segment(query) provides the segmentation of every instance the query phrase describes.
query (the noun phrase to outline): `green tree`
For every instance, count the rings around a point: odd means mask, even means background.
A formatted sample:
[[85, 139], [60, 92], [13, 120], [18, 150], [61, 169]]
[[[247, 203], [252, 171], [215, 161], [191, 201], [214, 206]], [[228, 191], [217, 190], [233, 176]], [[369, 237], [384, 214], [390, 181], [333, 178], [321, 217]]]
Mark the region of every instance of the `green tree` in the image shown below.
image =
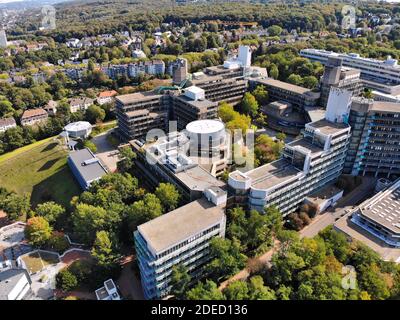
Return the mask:
[[254, 117], [257, 114], [259, 105], [256, 99], [251, 93], [247, 92], [244, 95], [243, 99], [241, 104], [243, 112]]
[[36, 214], [37, 215], [42, 217], [46, 219], [49, 223], [50, 224], [54, 224], [59, 217], [65, 213], [65, 209], [60, 205], [52, 201], [48, 202], [46, 202], [38, 205], [35, 210]]
[[119, 158], [119, 162], [118, 160], [117, 167], [119, 172], [127, 172], [131, 170], [133, 168], [134, 164], [134, 160], [135, 160], [137, 156], [135, 152], [133, 151], [131, 147], [127, 146], [120, 149]]
[[268, 93], [263, 85], [258, 85], [254, 90], [252, 93], [259, 105], [264, 105], [268, 103]]
[[281, 35], [283, 29], [279, 26], [277, 25], [273, 25], [269, 27], [268, 27], [267, 31], [268, 31], [269, 36], [277, 36]]
[[159, 199], [153, 194], [147, 193], [143, 199], [135, 202], [128, 208], [127, 213], [127, 218], [130, 230], [135, 231], [138, 225], [142, 224], [157, 217], [161, 215], [163, 211], [162, 209], [162, 205]]
[[210, 273], [210, 276], [214, 279], [219, 280], [234, 274], [241, 270], [245, 265], [247, 257], [240, 252], [240, 244], [237, 240], [233, 240], [225, 239], [218, 237], [216, 237], [211, 240], [210, 245], [210, 255], [215, 258], [208, 264], [207, 268]]
[[104, 110], [99, 106], [95, 105], [90, 105], [86, 111], [86, 116], [87, 120], [93, 124], [99, 122], [103, 121], [106, 115]]
[[273, 78], [274, 79], [278, 79], [279, 75], [279, 71], [278, 67], [274, 64], [272, 64], [269, 71], [269, 76]]
[[25, 193], [22, 197], [14, 193], [12, 193], [9, 195], [3, 200], [1, 205], [3, 210], [6, 212], [7, 216], [10, 220], [15, 220], [22, 216], [26, 215], [30, 208], [30, 195]]
[[35, 217], [28, 219], [27, 224], [25, 230], [25, 235], [28, 242], [35, 246], [42, 246], [47, 243], [50, 238], [52, 234], [52, 229], [48, 222], [42, 217]]
[[155, 194], [160, 201], [164, 209], [164, 212], [168, 212], [175, 209], [177, 206], [179, 201], [180, 195], [175, 186], [169, 183], [160, 183], [158, 187], [156, 188], [155, 193]]
[[292, 83], [290, 84], [298, 85], [298, 86], [302, 84], [303, 80], [303, 79], [300, 75], [296, 74], [292, 74], [287, 78], [287, 82]]
[[114, 266], [118, 263], [119, 255], [115, 254], [115, 249], [108, 232], [103, 230], [97, 232], [93, 247], [91, 251], [92, 256], [95, 258], [99, 266], [106, 268], [110, 268]]
[[270, 288], [266, 286], [264, 286], [264, 282], [261, 276], [253, 276], [250, 280], [249, 286], [250, 299], [253, 300], [276, 300], [275, 292]]
[[93, 142], [89, 140], [85, 140], [83, 144], [85, 148], [88, 148], [91, 152], [96, 153], [97, 151], [97, 147]]
[[173, 267], [172, 270], [171, 275], [171, 279], [169, 284], [171, 287], [171, 294], [172, 294], [178, 299], [183, 299], [185, 296], [186, 292], [188, 289], [191, 278], [188, 272], [188, 268], [183, 265], [179, 264], [179, 265]]
[[227, 300], [248, 300], [249, 298], [249, 289], [247, 283], [244, 281], [238, 280], [231, 283], [223, 290], [223, 294], [226, 296]]
[[302, 81], [304, 87], [311, 89], [313, 89], [317, 87], [319, 82], [317, 78], [316, 77], [311, 75], [312, 76], [305, 76]]
[[199, 282], [196, 286], [187, 292], [186, 297], [189, 300], [225, 300], [225, 298], [220, 290], [218, 290], [216, 283], [210, 280], [206, 280], [205, 284], [204, 282]]
[[56, 276], [56, 286], [57, 288], [62, 290], [62, 291], [66, 292], [70, 291], [74, 289], [78, 286], [78, 281], [76, 277], [69, 271], [66, 269], [62, 269]]

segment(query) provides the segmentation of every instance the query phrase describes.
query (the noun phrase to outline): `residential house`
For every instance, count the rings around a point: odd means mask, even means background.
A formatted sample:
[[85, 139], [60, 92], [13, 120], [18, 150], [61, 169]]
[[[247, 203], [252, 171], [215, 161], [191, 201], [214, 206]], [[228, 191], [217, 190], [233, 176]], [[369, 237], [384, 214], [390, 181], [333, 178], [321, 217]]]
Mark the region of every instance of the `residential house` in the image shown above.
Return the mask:
[[9, 129], [17, 126], [14, 118], [10, 117], [8, 118], [0, 119], [0, 132], [4, 132]]
[[115, 97], [118, 93], [118, 92], [114, 90], [109, 90], [111, 91], [106, 91], [100, 92], [97, 98], [97, 101], [99, 105], [102, 105], [108, 103], [112, 103], [114, 100], [114, 95]]
[[32, 109], [26, 110], [23, 114], [21, 118], [21, 123], [23, 126], [28, 125], [33, 125], [41, 123], [47, 120], [48, 116], [48, 114], [44, 109], [40, 108], [35, 108], [37, 109]]
[[94, 101], [93, 99], [85, 97], [79, 97], [75, 98], [69, 99], [70, 111], [72, 113], [74, 113], [78, 111], [86, 111], [89, 106], [93, 105]]

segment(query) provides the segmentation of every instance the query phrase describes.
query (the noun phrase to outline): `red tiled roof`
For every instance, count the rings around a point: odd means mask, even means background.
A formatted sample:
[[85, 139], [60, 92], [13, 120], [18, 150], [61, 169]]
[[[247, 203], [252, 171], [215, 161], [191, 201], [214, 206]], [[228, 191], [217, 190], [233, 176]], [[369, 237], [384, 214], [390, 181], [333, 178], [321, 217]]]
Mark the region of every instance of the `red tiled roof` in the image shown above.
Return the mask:
[[98, 97], [101, 98], [108, 97], [112, 97], [118, 94], [119, 93], [114, 90], [110, 90], [112, 91], [106, 91], [100, 92]]
[[36, 109], [32, 109], [26, 110], [23, 114], [21, 119], [29, 118], [31, 117], [43, 115], [43, 116], [47, 116], [47, 112], [43, 109], [42, 108], [38, 108]]

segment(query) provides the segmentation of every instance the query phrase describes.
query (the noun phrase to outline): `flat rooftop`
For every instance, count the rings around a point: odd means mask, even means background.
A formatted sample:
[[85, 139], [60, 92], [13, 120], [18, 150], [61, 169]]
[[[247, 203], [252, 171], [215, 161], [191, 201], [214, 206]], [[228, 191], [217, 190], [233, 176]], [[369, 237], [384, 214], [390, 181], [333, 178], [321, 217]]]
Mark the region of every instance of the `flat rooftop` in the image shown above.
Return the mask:
[[356, 212], [382, 226], [396, 234], [400, 234], [400, 180], [397, 180], [392, 186], [385, 190], [377, 194], [370, 199], [366, 201], [361, 204]]
[[312, 91], [310, 89], [299, 86], [285, 82], [273, 79], [274, 78], [268, 78], [266, 79], [257, 79], [256, 82], [262, 84], [269, 86], [277, 87], [280, 88], [299, 94], [304, 94]]
[[221, 222], [224, 216], [224, 210], [220, 207], [213, 204], [204, 198], [202, 198], [170, 212], [150, 221], [138, 226], [138, 230], [143, 237], [154, 250], [159, 253], [179, 243], [209, 227]]
[[[96, 156], [87, 149], [84, 149], [72, 152], [69, 155], [70, 160], [72, 161], [83, 178], [87, 181], [91, 181], [99, 178], [108, 173], [107, 171], [100, 162], [100, 160], [96, 158]], [[84, 165], [84, 161], [93, 160], [88, 164]]]
[[180, 95], [175, 97], [174, 98], [183, 102], [200, 110], [206, 110], [210, 107], [216, 107], [217, 105], [217, 103], [206, 99], [202, 100], [193, 100], [184, 95]]
[[333, 184], [326, 186], [307, 196], [307, 200], [308, 199], [314, 203], [319, 204], [326, 200], [331, 198], [341, 192], [342, 190], [338, 188]]
[[374, 101], [370, 110], [376, 111], [387, 112], [400, 112], [400, 103], [390, 102], [378, 101]]
[[138, 92], [136, 93], [121, 95], [116, 97], [117, 100], [124, 104], [130, 104], [141, 101], [145, 101], [155, 99], [160, 97], [162, 96], [153, 92]]
[[27, 277], [30, 284], [31, 280], [26, 270], [24, 269], [8, 269], [8, 270], [1, 272], [0, 273], [0, 300], [8, 300], [8, 295], [15, 287], [22, 277]]
[[332, 135], [340, 132], [344, 129], [350, 128], [349, 127], [349, 125], [344, 123], [334, 123], [329, 121], [325, 119], [322, 119], [317, 121], [310, 123], [305, 126], [307, 126], [317, 129], [322, 133], [326, 135]]
[[252, 187], [259, 189], [268, 189], [272, 187], [295, 178], [300, 171], [291, 164], [285, 159], [281, 159], [271, 163], [261, 166], [245, 173], [245, 175], [252, 179]]
[[295, 140], [287, 144], [286, 145], [286, 146], [293, 147], [299, 147], [306, 153], [316, 154], [323, 151], [323, 149], [311, 143], [304, 138], [300, 138], [302, 139]]
[[203, 191], [208, 188], [213, 187], [224, 187], [225, 183], [219, 180], [213, 176], [205, 169], [198, 165], [174, 174], [178, 179], [191, 190]]

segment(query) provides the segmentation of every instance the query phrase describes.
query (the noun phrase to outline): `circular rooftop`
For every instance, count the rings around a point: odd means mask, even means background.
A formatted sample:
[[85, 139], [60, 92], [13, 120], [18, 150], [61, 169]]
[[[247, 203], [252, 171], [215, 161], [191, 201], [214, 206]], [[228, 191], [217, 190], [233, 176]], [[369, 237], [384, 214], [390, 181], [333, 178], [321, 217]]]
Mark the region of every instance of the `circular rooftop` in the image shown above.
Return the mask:
[[202, 134], [208, 134], [218, 132], [222, 130], [224, 130], [225, 126], [224, 125], [221, 121], [215, 120], [211, 120], [207, 119], [209, 120], [198, 120], [191, 122], [186, 126], [186, 130], [193, 133]]
[[84, 130], [88, 130], [88, 129], [92, 128], [92, 126], [89, 122], [83, 121], [77, 121], [79, 122], [74, 122], [69, 124], [64, 127], [64, 130], [71, 132], [75, 132]]

